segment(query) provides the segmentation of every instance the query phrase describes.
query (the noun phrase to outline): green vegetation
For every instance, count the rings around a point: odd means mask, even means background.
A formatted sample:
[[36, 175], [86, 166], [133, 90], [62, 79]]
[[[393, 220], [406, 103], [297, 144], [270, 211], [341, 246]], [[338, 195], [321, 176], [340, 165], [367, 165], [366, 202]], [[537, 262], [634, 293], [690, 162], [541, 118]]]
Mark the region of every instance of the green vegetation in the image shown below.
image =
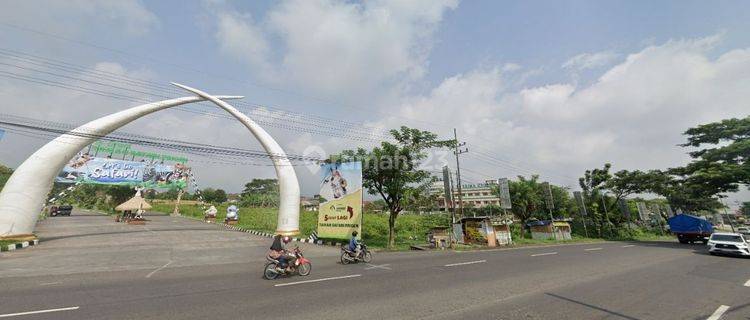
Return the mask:
[[0, 240], [0, 251], [7, 251], [7, 246], [13, 244], [19, 243], [19, 241], [13, 240]]
[[448, 147], [454, 147], [456, 142], [452, 140], [444, 141], [439, 141], [436, 134], [403, 126], [398, 130], [391, 130], [390, 132], [396, 142], [382, 141], [379, 147], [375, 147], [370, 151], [360, 148], [356, 150], [346, 150], [331, 160], [344, 162], [355, 161], [362, 161], [362, 170], [363, 186], [370, 194], [380, 195], [385, 202], [389, 212], [388, 229], [388, 247], [393, 249], [396, 245], [396, 220], [401, 212], [410, 203], [420, 203], [414, 198], [425, 193], [425, 184], [429, 182], [430, 175], [428, 171], [419, 169], [421, 162], [428, 157], [426, 151], [433, 148]]
[[10, 168], [0, 164], [0, 189], [1, 191], [8, 179], [14, 171]]
[[[395, 244], [394, 249], [406, 249], [411, 245], [426, 243], [426, 234], [432, 226], [449, 224], [449, 216], [445, 214], [436, 214], [434, 215], [403, 215], [398, 221], [395, 227]], [[276, 230], [278, 208], [242, 207], [239, 211], [240, 218], [238, 226], [254, 230], [272, 233]], [[363, 241], [373, 248], [386, 248], [388, 243], [389, 218], [387, 214], [365, 213], [363, 227]], [[300, 237], [308, 237], [317, 227], [317, 212], [301, 211], [300, 216]], [[204, 213], [201, 207], [196, 205], [180, 205], [180, 211], [182, 215], [199, 219], [203, 219]], [[170, 203], [155, 203], [152, 210], [158, 212], [171, 213], [174, 205]], [[224, 221], [228, 204], [218, 206], [217, 222]]]

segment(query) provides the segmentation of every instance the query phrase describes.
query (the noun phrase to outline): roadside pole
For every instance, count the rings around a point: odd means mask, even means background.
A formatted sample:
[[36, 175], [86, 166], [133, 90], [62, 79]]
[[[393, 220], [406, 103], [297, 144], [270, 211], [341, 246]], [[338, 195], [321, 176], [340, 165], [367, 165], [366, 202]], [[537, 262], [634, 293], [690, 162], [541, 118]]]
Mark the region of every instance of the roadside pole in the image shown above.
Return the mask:
[[460, 170], [459, 155], [468, 152], [468, 148], [462, 149], [464, 150], [459, 150], [459, 147], [464, 146], [465, 142], [458, 143], [457, 131], [454, 127], [455, 148], [454, 152], [456, 160], [456, 164], [457, 168], [456, 171], [457, 176], [458, 198], [459, 199], [458, 204], [458, 210], [459, 218], [463, 217], [463, 212], [462, 191]]
[[730, 226], [732, 231], [732, 233], [736, 233], [733, 222], [727, 211], [727, 207], [723, 200], [720, 200], [721, 203], [723, 207], [724, 213], [724, 214], [727, 218], [729, 221]]

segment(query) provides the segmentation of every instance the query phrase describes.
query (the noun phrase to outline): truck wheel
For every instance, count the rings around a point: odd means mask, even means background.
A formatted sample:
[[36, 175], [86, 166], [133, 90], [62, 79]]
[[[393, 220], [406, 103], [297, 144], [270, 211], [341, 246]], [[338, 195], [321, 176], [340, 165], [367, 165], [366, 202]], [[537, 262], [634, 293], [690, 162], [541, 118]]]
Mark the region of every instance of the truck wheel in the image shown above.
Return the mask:
[[686, 240], [682, 239], [678, 239], [679, 243], [683, 244], [687, 244], [689, 242]]

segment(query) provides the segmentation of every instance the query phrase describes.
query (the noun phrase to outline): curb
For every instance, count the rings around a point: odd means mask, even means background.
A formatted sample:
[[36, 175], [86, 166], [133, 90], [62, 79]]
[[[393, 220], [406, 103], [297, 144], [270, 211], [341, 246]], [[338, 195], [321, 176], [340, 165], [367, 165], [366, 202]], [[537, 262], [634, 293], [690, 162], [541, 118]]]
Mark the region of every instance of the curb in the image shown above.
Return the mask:
[[[218, 222], [209, 222], [198, 218], [180, 215], [180, 217], [199, 221], [204, 222], [210, 224], [215, 224], [223, 227], [229, 230], [248, 233], [269, 238], [271, 238], [275, 235], [272, 233], [264, 232], [245, 228]], [[291, 241], [317, 245], [339, 247], [344, 244], [340, 242], [328, 242], [321, 240], [315, 240], [308, 238], [302, 238], [294, 237]]]
[[1, 248], [0, 247], [0, 251], [13, 251], [36, 245], [40, 242], [36, 239], [32, 241], [25, 241], [13, 244], [8, 245]]

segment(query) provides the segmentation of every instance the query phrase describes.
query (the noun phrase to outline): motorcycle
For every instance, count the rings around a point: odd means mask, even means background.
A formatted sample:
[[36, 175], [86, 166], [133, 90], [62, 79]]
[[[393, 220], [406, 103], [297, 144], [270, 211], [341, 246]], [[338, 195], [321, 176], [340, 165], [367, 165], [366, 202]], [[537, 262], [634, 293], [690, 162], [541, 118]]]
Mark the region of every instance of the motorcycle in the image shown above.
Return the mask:
[[358, 256], [356, 256], [354, 251], [349, 250], [348, 245], [341, 246], [341, 263], [343, 264], [356, 263], [362, 261], [369, 264], [372, 260], [372, 254], [367, 248], [366, 244], [360, 244], [361, 249]]
[[287, 269], [280, 268], [280, 261], [277, 260], [269, 256], [266, 257], [269, 262], [265, 265], [264, 270], [263, 277], [268, 280], [272, 280], [275, 279], [281, 275], [293, 275], [295, 272], [301, 276], [306, 276], [310, 274], [312, 268], [310, 260], [306, 259], [298, 246], [293, 250], [293, 254], [295, 257], [294, 262], [289, 265]]

